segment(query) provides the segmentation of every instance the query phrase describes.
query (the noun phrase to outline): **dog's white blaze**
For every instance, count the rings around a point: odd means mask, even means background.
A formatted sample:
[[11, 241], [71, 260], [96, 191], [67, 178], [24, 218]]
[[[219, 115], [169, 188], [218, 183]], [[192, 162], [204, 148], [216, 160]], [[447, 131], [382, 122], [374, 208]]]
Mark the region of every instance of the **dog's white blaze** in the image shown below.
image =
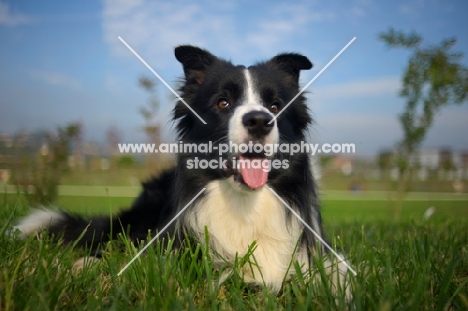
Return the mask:
[[22, 238], [26, 237], [40, 230], [48, 227], [57, 223], [63, 219], [63, 215], [58, 212], [42, 209], [38, 209], [29, 215], [19, 220], [19, 224], [13, 228], [20, 230]]
[[[241, 105], [237, 107], [232, 117], [229, 122], [229, 140], [236, 144], [247, 143], [249, 139], [247, 131], [243, 125], [242, 119], [245, 114], [252, 111], [265, 111], [273, 116], [270, 111], [263, 106], [263, 103], [259, 94], [255, 87], [255, 83], [249, 70], [245, 68], [244, 72], [245, 82], [244, 92]], [[265, 137], [265, 143], [270, 144], [278, 143], [279, 139], [278, 127], [275, 125], [271, 132]]]
[[[241, 191], [234, 188], [229, 180], [222, 181], [214, 181], [208, 184], [205, 198], [198, 203], [194, 208], [187, 212], [186, 219], [189, 226], [199, 237], [199, 241], [204, 241], [204, 230], [206, 226], [210, 235], [211, 249], [227, 261], [231, 263], [235, 261], [236, 254], [240, 257], [244, 256], [253, 242], [257, 243], [256, 248], [253, 254], [258, 266], [246, 264], [242, 269], [244, 281], [264, 284], [273, 290], [279, 291], [285, 278], [294, 273], [294, 268], [288, 269], [292, 260], [297, 260], [305, 269], [309, 267], [306, 250], [299, 247], [294, 254], [302, 229], [295, 216], [287, 219], [285, 209], [281, 202], [265, 187], [256, 191]], [[216, 263], [221, 266], [226, 262], [215, 256]]]
[[253, 80], [249, 70], [245, 68], [244, 73], [244, 74], [246, 82], [246, 91], [244, 95], [244, 105], [254, 105], [259, 106], [263, 108], [261, 100], [261, 98], [256, 90], [254, 86]]

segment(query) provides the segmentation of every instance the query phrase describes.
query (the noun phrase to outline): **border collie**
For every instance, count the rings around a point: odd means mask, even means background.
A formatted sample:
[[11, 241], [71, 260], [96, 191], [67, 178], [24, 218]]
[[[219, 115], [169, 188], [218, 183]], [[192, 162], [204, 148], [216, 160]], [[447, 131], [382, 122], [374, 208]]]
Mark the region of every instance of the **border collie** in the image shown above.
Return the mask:
[[[176, 166], [143, 184], [143, 190], [130, 209], [124, 210], [110, 219], [104, 216], [88, 219], [67, 213], [39, 209], [20, 221], [16, 228], [25, 236], [44, 229], [70, 243], [82, 236], [78, 244], [96, 249], [122, 232], [135, 241], [146, 239], [149, 231], [154, 235], [164, 227], [204, 188], [205, 190], [164, 233], [182, 242], [188, 236], [202, 244], [206, 243], [205, 230], [209, 233], [209, 245], [218, 267], [235, 261], [236, 256], [246, 255], [250, 246], [255, 243], [254, 254], [256, 265], [238, 271], [247, 283], [262, 284], [274, 291], [281, 290], [283, 281], [296, 272], [291, 263], [296, 261], [306, 273], [312, 266], [312, 255], [317, 252], [327, 252], [314, 234], [286, 207], [285, 202], [321, 238], [322, 230], [316, 186], [307, 154], [283, 152], [279, 150], [269, 154], [259, 150], [242, 152], [234, 148], [220, 155], [216, 152], [202, 152], [178, 153]], [[172, 113], [180, 142], [194, 144], [205, 144], [209, 142], [215, 147], [225, 144], [236, 145], [258, 145], [299, 144], [305, 141], [305, 133], [312, 120], [304, 96], [300, 95], [283, 112], [279, 113], [299, 92], [299, 71], [312, 69], [312, 63], [304, 56], [294, 53], [284, 53], [249, 67], [235, 65], [197, 47], [185, 45], [175, 48], [175, 57], [183, 66], [184, 76], [180, 90], [182, 100], [178, 101]], [[204, 169], [193, 166], [193, 160], [220, 161], [219, 167]], [[275, 163], [280, 165], [258, 166], [259, 162]], [[346, 269], [341, 265], [337, 271], [342, 275]], [[199, 116], [207, 123], [201, 122]]]

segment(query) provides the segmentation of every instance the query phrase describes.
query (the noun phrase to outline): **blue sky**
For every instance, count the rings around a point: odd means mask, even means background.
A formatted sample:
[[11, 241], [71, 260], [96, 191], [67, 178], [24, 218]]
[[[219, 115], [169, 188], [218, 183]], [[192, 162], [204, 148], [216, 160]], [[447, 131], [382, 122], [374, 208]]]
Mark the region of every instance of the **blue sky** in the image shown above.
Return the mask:
[[[69, 1], [0, 1], [0, 131], [11, 133], [20, 129], [51, 129], [79, 119], [85, 126], [85, 140], [104, 141], [108, 127], [117, 126], [126, 142], [142, 141], [144, 136], [140, 130], [143, 120], [138, 111], [149, 96], [137, 86], [138, 76], [151, 74], [116, 37], [121, 36], [174, 88], [183, 70], [173, 56], [173, 48], [181, 43], [199, 45], [236, 64], [246, 65], [272, 57], [280, 52], [292, 51], [304, 54], [313, 62], [315, 68], [302, 74], [301, 82], [306, 85], [340, 49], [354, 37], [356, 41], [310, 86], [308, 97], [316, 122], [311, 132], [311, 141], [334, 143], [355, 143], [359, 154], [373, 155], [380, 149], [392, 146], [402, 136], [396, 116], [403, 110], [404, 101], [397, 96], [401, 75], [409, 54], [401, 50], [390, 50], [377, 40], [378, 33], [391, 28], [420, 32], [427, 44], [440, 42], [443, 38], [456, 37], [458, 41], [455, 49], [468, 55], [467, 20], [468, 2], [427, 0], [378, 1], [374, 0], [284, 2], [280, 1], [158, 1], [141, 0]], [[450, 147], [456, 150], [468, 150], [468, 104], [445, 108], [438, 116], [424, 144], [426, 148]], [[168, 116], [173, 103], [170, 92], [160, 84], [157, 94], [162, 103], [160, 119], [164, 126], [166, 139], [171, 139], [172, 124]], [[467, 55], [462, 62], [468, 66]]]

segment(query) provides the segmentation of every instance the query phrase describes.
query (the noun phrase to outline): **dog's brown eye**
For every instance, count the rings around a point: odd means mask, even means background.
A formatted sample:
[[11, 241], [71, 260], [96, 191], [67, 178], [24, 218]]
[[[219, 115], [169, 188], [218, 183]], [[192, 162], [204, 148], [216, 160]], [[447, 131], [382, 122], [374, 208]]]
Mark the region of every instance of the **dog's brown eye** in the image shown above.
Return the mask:
[[269, 107], [269, 109], [272, 113], [276, 113], [275, 114], [279, 112], [279, 108], [278, 104], [275, 103], [273, 104]]
[[217, 105], [219, 109], [224, 109], [230, 106], [230, 104], [227, 99], [223, 98], [220, 98]]

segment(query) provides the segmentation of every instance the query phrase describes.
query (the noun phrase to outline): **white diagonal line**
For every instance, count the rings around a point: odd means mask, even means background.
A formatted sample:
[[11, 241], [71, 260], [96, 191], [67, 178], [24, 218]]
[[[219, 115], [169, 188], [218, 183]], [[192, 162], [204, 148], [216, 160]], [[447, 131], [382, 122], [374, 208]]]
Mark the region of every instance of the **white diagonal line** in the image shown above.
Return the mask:
[[276, 120], [283, 111], [289, 107], [292, 103], [295, 100], [316, 80], [340, 55], [351, 45], [356, 38], [357, 37], [353, 37], [348, 43], [348, 44], [339, 51], [327, 64], [327, 65], [320, 70], [307, 85], [305, 85], [295, 97], [291, 100], [289, 102], [279, 113], [275, 115], [271, 121], [268, 123], [270, 124]]
[[201, 120], [203, 124], [207, 124], [186, 102], [182, 97], [180, 97], [178, 93], [174, 90], [160, 77], [158, 73], [157, 73], [140, 57], [138, 53], [137, 53], [127, 44], [125, 40], [118, 36], [118, 38], [135, 56], [153, 73], [170, 91], [181, 101], [186, 105], [189, 110]]
[[172, 220], [168, 222], [168, 224], [159, 231], [157, 235], [148, 242], [132, 259], [125, 267], [121, 269], [117, 276], [120, 276], [137, 258], [155, 241], [172, 223], [190, 206], [206, 189], [207, 188], [203, 188], [191, 201], [186, 204], [186, 205], [181, 211], [176, 214]]
[[287, 207], [303, 224], [305, 226], [315, 235], [318, 240], [336, 256], [340, 261], [341, 262], [343, 262], [346, 267], [356, 276], [357, 274], [353, 268], [332, 248], [325, 242], [321, 236], [317, 233], [301, 218], [299, 214], [298, 214], [280, 197], [273, 189], [269, 187], [269, 190]]

